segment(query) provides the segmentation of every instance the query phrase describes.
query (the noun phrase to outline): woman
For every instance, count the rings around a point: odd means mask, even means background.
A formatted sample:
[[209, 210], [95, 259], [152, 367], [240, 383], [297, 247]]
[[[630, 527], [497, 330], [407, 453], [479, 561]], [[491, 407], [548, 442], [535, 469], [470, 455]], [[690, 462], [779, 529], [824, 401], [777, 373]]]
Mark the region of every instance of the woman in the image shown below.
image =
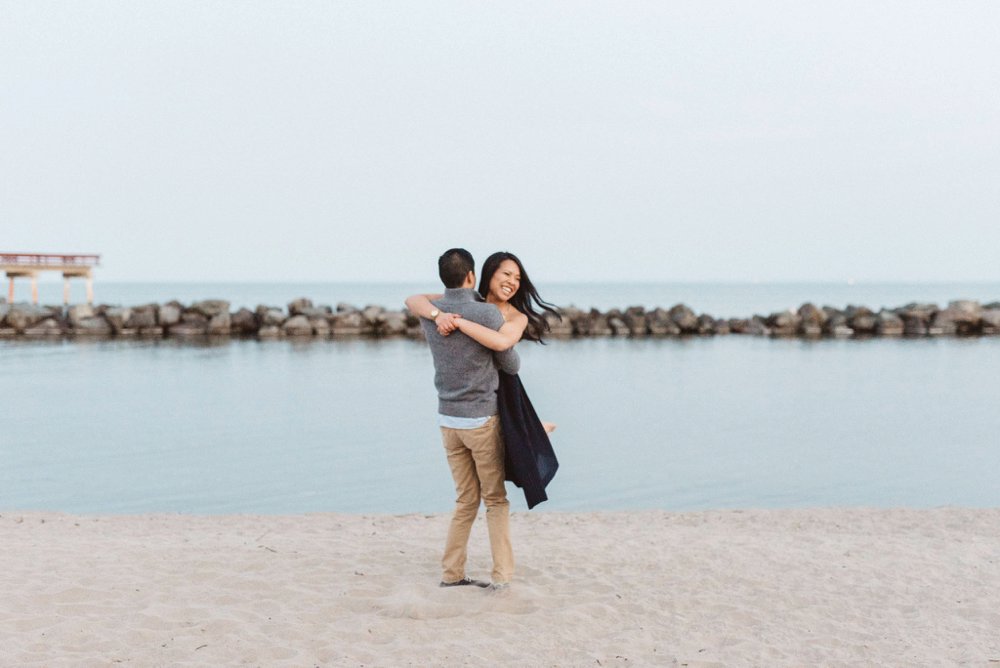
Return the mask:
[[[483, 265], [478, 292], [486, 301], [497, 306], [504, 318], [504, 323], [498, 331], [462, 318], [456, 314], [440, 312], [433, 318], [441, 334], [448, 335], [456, 329], [488, 348], [498, 351], [508, 350], [523, 338], [543, 344], [542, 335], [550, 329], [544, 315], [546, 311], [560, 317], [554, 307], [541, 299], [518, 258], [510, 252], [498, 252], [488, 257]], [[523, 489], [529, 508], [546, 499], [544, 488], [554, 475], [558, 465], [547, 436], [557, 427], [551, 423], [543, 423], [538, 419], [518, 377], [501, 372], [498, 393], [499, 414], [506, 447], [505, 458], [507, 478]], [[429, 319], [436, 309], [431, 302], [442, 295], [413, 295], [405, 301], [410, 313]]]

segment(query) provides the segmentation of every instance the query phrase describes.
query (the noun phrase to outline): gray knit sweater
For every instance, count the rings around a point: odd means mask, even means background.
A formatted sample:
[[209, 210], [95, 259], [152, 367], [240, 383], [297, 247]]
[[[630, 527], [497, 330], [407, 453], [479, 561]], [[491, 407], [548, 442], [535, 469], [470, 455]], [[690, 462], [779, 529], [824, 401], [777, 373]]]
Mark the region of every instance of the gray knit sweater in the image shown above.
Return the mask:
[[[519, 371], [519, 355], [512, 349], [497, 354], [457, 330], [447, 336], [441, 336], [432, 321], [420, 318], [433, 357], [435, 370], [435, 384], [439, 397], [439, 414], [457, 417], [485, 417], [497, 414], [498, 368], [514, 375]], [[433, 302], [437, 308], [444, 312], [456, 313], [473, 322], [498, 330], [505, 321], [495, 305], [485, 303], [475, 290], [465, 288], [446, 289], [442, 298]]]

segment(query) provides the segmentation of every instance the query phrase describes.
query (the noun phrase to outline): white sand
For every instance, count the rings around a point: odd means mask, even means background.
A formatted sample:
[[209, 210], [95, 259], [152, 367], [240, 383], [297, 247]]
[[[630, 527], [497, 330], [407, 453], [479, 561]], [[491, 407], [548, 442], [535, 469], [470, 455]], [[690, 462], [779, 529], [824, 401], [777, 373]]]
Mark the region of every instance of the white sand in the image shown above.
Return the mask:
[[[448, 520], [445, 516], [100, 516], [5, 512], [0, 517], [0, 665], [108, 665], [469, 666], [956, 665], [1000, 666], [1000, 510], [824, 510], [514, 515], [512, 525], [519, 572], [511, 591], [497, 595], [478, 588], [438, 589], [438, 561]], [[472, 536], [470, 576], [488, 577], [486, 529], [481, 518]]]

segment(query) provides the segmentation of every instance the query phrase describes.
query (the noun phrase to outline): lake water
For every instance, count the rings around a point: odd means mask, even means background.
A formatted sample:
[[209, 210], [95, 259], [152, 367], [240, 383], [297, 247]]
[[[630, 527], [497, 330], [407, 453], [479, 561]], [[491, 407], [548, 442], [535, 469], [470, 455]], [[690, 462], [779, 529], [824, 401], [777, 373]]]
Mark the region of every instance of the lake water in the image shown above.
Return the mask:
[[[560, 425], [552, 440], [562, 466], [539, 510], [693, 509], [739, 507], [1000, 505], [1000, 392], [1000, 339], [842, 340], [800, 341], [729, 336], [677, 340], [594, 339], [554, 341], [545, 346], [521, 344], [523, 380], [541, 416]], [[0, 386], [5, 418], [0, 431], [0, 509], [42, 509], [79, 512], [295, 513], [317, 511], [402, 513], [449, 511], [453, 500], [452, 485], [436, 425], [431, 358], [421, 341], [233, 341], [219, 345], [192, 345], [169, 341], [37, 342], [0, 340]], [[510, 489], [514, 510], [526, 509], [519, 490]]]

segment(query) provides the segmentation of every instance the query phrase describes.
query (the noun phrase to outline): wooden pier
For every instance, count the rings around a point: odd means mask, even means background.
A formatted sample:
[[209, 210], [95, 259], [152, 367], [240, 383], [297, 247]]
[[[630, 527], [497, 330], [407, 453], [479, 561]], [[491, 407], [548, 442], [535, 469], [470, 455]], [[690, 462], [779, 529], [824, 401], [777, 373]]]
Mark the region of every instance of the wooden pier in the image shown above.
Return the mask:
[[32, 303], [38, 304], [38, 291], [37, 278], [39, 273], [46, 271], [54, 271], [61, 272], [64, 279], [63, 302], [68, 305], [70, 301], [70, 278], [85, 278], [87, 303], [93, 304], [93, 268], [99, 266], [100, 255], [92, 254], [46, 254], [8, 253], [0, 252], [0, 271], [5, 272], [9, 281], [8, 302], [12, 304], [15, 300], [15, 278], [27, 277], [31, 279]]

